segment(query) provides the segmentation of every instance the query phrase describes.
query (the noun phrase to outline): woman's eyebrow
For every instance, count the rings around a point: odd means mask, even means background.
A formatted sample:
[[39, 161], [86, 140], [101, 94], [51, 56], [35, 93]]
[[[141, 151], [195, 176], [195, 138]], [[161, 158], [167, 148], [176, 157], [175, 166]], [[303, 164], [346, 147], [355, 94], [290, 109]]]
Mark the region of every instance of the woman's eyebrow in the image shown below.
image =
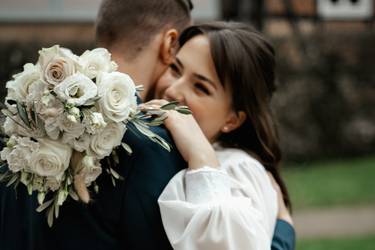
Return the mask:
[[[211, 85], [216, 89], [217, 87], [215, 83], [213, 83], [215, 82], [206, 77], [200, 74], [194, 73], [193, 72], [193, 76], [198, 79], [202, 81], [208, 82]], [[176, 63], [180, 69], [181, 68], [183, 71], [184, 67], [184, 66], [180, 59], [177, 56], [176, 59]]]
[[217, 87], [215, 83], [213, 83], [215, 82], [206, 77], [202, 75], [196, 73], [192, 74], [195, 75], [193, 76], [202, 81], [203, 81], [207, 82], [211, 85], [216, 89]]
[[176, 59], [176, 64], [177, 64], [179, 68], [184, 69], [184, 65], [182, 63], [178, 58], [177, 56]]

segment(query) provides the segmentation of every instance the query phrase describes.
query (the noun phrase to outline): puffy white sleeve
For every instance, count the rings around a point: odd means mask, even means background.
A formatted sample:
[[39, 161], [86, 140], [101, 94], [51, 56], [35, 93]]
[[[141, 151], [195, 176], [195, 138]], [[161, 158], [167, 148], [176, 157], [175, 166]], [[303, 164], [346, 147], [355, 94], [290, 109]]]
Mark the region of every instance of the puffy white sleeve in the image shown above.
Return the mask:
[[190, 250], [201, 249], [208, 250], [212, 249], [219, 250], [237, 250], [241, 249], [251, 250], [270, 249], [277, 211], [277, 196], [263, 167], [255, 160], [245, 153], [234, 151], [229, 154], [224, 161], [220, 161], [221, 165], [220, 169], [205, 167], [198, 170], [184, 170], [175, 175], [166, 187], [159, 198], [159, 204], [164, 227], [173, 249]]

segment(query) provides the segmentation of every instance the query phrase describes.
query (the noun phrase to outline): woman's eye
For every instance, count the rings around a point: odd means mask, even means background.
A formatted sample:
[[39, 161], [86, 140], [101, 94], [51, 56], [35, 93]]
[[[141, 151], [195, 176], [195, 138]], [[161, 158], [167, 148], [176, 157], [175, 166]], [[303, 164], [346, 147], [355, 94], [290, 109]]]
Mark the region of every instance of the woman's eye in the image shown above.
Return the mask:
[[210, 93], [209, 91], [203, 84], [199, 83], [195, 83], [194, 86], [197, 90], [207, 95], [211, 94]]
[[170, 63], [170, 68], [173, 75], [177, 77], [181, 75], [181, 73], [179, 69], [176, 65], [177, 64], [172, 63], [171, 65]]

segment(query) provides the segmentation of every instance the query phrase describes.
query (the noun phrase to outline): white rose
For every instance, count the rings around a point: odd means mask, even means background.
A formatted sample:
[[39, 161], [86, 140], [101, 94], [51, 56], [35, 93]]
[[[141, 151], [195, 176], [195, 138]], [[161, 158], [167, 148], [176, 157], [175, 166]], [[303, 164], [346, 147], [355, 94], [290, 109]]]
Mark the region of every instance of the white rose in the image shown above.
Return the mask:
[[62, 130], [63, 132], [63, 142], [66, 143], [70, 140], [77, 138], [79, 138], [84, 132], [85, 128], [83, 124], [79, 122], [75, 122], [70, 120], [68, 117], [70, 115], [60, 115], [62, 116], [58, 117], [57, 124], [61, 132]]
[[6, 83], [6, 87], [8, 91], [8, 94], [7, 99], [15, 100], [20, 101], [25, 101], [26, 97], [28, 96], [30, 92], [30, 88], [33, 84], [39, 80], [40, 74], [40, 68], [38, 65], [34, 65], [30, 63], [28, 63], [24, 65], [24, 71], [13, 76], [15, 80], [9, 81]]
[[75, 106], [88, 105], [93, 103], [93, 98], [97, 96], [97, 87], [95, 83], [87, 77], [81, 73], [77, 73], [77, 74], [67, 77], [63, 82], [54, 88], [54, 91], [60, 99], [66, 101], [66, 102]]
[[97, 82], [98, 86], [98, 93], [101, 98], [98, 101], [100, 109], [104, 116], [111, 120], [116, 122], [120, 122], [126, 120], [131, 112], [135, 111], [136, 107], [136, 97], [135, 95], [136, 91], [134, 83], [130, 77], [126, 74], [118, 72], [114, 72], [110, 73], [104, 73], [100, 75]]
[[126, 126], [121, 123], [109, 123], [101, 132], [96, 134], [92, 136], [90, 144], [90, 151], [91, 151], [96, 155], [98, 159], [101, 159], [105, 157], [110, 155], [114, 147], [119, 146], [121, 143], [126, 128], [124, 127]]
[[117, 64], [112, 61], [111, 60], [111, 54], [106, 50], [108, 49], [101, 48], [97, 48], [91, 51], [87, 50], [80, 56], [79, 61], [81, 68], [82, 72], [91, 79], [93, 79], [97, 77], [101, 72], [105, 72], [109, 73], [114, 71], [117, 70]]
[[[9, 169], [13, 172], [17, 172], [24, 169], [28, 170], [30, 165], [30, 164], [29, 160], [33, 152], [38, 151], [39, 149], [39, 145], [38, 143], [31, 140], [27, 137], [12, 137], [16, 140], [16, 144], [12, 149], [6, 156], [6, 159], [9, 166]], [[3, 154], [2, 152], [2, 156], [3, 158]]]
[[93, 156], [89, 156], [87, 155], [83, 157], [80, 163], [80, 169], [79, 175], [82, 175], [84, 178], [85, 184], [88, 186], [94, 181], [96, 180], [98, 176], [102, 173], [102, 169], [98, 160], [96, 160]]
[[64, 172], [69, 166], [72, 150], [69, 146], [61, 142], [48, 139], [38, 139], [39, 145], [39, 150], [35, 151], [31, 154], [30, 161], [30, 170], [34, 173], [40, 176], [50, 177], [54, 177], [56, 178], [63, 175]]
[[78, 64], [78, 59], [69, 49], [61, 48], [57, 45], [54, 46], [49, 48], [45, 48], [39, 51], [39, 55], [40, 54], [38, 63], [42, 70], [42, 79], [47, 83], [51, 85], [51, 87], [56, 86], [63, 81], [69, 76], [73, 75], [76, 72]]
[[69, 141], [70, 144], [74, 149], [75, 150], [79, 152], [82, 152], [88, 149], [90, 144], [91, 137], [86, 133], [85, 133], [78, 138]]

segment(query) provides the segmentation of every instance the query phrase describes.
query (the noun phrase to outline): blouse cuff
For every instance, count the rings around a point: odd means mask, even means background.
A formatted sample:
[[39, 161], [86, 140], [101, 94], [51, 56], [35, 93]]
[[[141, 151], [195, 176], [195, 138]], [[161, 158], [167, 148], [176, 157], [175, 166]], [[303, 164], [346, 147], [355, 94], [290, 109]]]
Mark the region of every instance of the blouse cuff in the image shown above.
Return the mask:
[[197, 170], [188, 170], [185, 175], [186, 193], [186, 200], [191, 203], [198, 204], [207, 203], [211, 201], [218, 201], [222, 200], [231, 195], [231, 186], [229, 178], [224, 171], [219, 169], [207, 166], [205, 166]]

